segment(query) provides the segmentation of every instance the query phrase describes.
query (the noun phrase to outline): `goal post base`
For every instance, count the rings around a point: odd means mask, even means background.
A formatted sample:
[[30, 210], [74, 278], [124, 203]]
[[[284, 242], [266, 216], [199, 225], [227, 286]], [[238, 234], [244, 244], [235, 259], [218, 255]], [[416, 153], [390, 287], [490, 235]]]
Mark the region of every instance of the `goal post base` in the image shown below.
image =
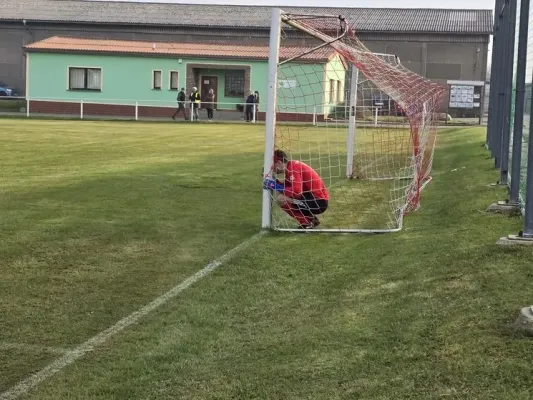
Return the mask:
[[402, 228], [386, 229], [331, 229], [315, 229], [281, 228], [273, 228], [274, 231], [282, 232], [303, 233], [316, 233], [314, 234], [323, 233], [350, 234], [358, 233], [359, 234], [377, 234], [394, 233], [398, 232], [402, 230]]

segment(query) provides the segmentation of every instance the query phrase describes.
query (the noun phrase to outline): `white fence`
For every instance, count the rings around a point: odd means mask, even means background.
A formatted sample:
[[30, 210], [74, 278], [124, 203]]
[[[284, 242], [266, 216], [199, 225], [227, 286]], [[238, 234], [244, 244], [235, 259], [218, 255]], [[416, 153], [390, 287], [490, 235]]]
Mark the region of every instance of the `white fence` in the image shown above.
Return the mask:
[[[11, 97], [2, 99], [0, 105], [4, 102], [20, 102], [21, 107], [17, 109], [11, 109], [10, 114], [18, 114], [25, 113], [26, 117], [41, 116], [73, 117], [83, 119], [100, 119], [105, 118], [118, 119], [149, 120], [180, 119], [194, 121], [195, 117], [190, 101], [184, 102], [184, 107], [179, 110], [177, 101], [137, 100], [128, 101], [121, 99], [102, 99], [94, 100], [74, 98], [32, 97]], [[283, 111], [278, 111], [278, 120], [297, 122], [304, 122], [316, 125], [322, 122], [335, 122], [346, 123], [349, 115], [348, 108], [343, 105], [331, 104], [316, 105], [294, 104], [286, 104], [280, 107]], [[254, 123], [265, 120], [263, 104], [248, 104], [244, 102], [235, 103], [231, 102], [214, 102], [212, 111], [213, 115], [209, 120], [230, 122], [243, 121]], [[364, 111], [372, 113], [365, 118], [366, 122], [378, 125], [380, 114], [380, 107], [366, 107]], [[200, 103], [198, 111], [198, 120], [208, 120], [208, 110], [205, 104]], [[338, 110], [327, 115], [323, 113], [323, 109]], [[7, 111], [0, 107], [0, 113]], [[364, 107], [358, 105], [358, 110]]]
[[[34, 115], [68, 116], [77, 117], [81, 119], [99, 117], [112, 117], [137, 120], [144, 119], [183, 118], [193, 121], [195, 114], [190, 101], [185, 102], [180, 110], [176, 101], [163, 101], [141, 100], [127, 101], [120, 99], [101, 99], [95, 100], [72, 98], [52, 98], [40, 97], [38, 98], [10, 98], [9, 100], [24, 101], [24, 111], [27, 117]], [[246, 120], [254, 123], [258, 121], [258, 113], [260, 105], [256, 104], [218, 102], [213, 104], [213, 120], [217, 114], [219, 120]], [[198, 110], [199, 119], [207, 119], [208, 108], [200, 102]]]

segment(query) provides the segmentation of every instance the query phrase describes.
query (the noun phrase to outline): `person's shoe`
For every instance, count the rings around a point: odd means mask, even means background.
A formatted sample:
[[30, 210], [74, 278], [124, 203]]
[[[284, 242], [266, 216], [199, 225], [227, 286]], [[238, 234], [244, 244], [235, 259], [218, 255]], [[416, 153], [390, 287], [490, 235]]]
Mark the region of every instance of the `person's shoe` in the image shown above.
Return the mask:
[[304, 224], [299, 226], [299, 229], [304, 229], [306, 230], [313, 229], [319, 226], [320, 224], [320, 220], [319, 222], [318, 218], [314, 217], [308, 224]]
[[299, 228], [298, 229], [306, 230], [310, 230], [314, 228], [314, 226], [311, 222], [310, 224], [303, 225], [299, 225]]

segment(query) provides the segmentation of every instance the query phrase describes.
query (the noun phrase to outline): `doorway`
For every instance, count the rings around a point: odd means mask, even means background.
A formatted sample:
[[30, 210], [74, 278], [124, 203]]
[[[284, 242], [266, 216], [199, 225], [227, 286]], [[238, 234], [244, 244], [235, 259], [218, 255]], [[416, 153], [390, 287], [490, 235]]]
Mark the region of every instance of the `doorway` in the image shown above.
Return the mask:
[[201, 76], [201, 100], [202, 108], [206, 108], [203, 105], [206, 100], [206, 97], [210, 89], [213, 89], [215, 97], [215, 102], [214, 100], [213, 108], [217, 108], [216, 106], [218, 99], [218, 95], [217, 91], [218, 87], [218, 76]]

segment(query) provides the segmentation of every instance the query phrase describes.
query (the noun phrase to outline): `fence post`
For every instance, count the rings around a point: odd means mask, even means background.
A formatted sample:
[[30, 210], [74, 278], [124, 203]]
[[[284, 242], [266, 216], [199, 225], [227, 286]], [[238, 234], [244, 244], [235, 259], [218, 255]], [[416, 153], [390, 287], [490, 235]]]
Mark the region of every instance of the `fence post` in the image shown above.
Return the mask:
[[138, 101], [136, 101], [135, 104], [135, 119], [137, 122], [138, 118]]
[[317, 124], [316, 119], [317, 119], [316, 116], [316, 105], [314, 105], [313, 108], [313, 126], [316, 126], [316, 122]]
[[[526, 178], [526, 185], [525, 208], [524, 227], [523, 236], [527, 238], [533, 238], [533, 124], [530, 124], [529, 128], [528, 149], [527, 173]], [[533, 112], [533, 101], [532, 103], [531, 111]]]
[[80, 119], [83, 119], [84, 107], [83, 99], [81, 100], [80, 101]]
[[28, 97], [26, 100], [26, 117], [29, 118], [30, 116], [30, 100]]
[[256, 107], [254, 104], [253, 109], [253, 116], [252, 123], [255, 123], [256, 121]]
[[504, 48], [503, 15], [505, 7], [505, 0], [496, 0], [495, 17], [493, 52], [493, 62], [491, 68], [491, 88], [489, 104], [489, 119], [488, 124], [490, 149], [494, 162], [495, 168], [499, 168], [500, 148], [501, 136], [500, 125], [501, 113], [500, 111], [502, 107], [500, 94], [503, 77], [503, 68], [502, 64], [504, 60]]
[[379, 107], [375, 107], [375, 117], [374, 126], [377, 126], [378, 124], [378, 119]]
[[[496, 244], [510, 244], [514, 243], [521, 244], [533, 245], [533, 124], [530, 122], [528, 132], [528, 152], [526, 178], [525, 187], [526, 185], [526, 192], [524, 202], [524, 229], [517, 235], [509, 235], [498, 240]], [[526, 5], [529, 9], [529, 0], [521, 0], [520, 36], [526, 31], [526, 38], [528, 29], [527, 24], [522, 21], [528, 22], [529, 12], [526, 12]], [[530, 116], [533, 112], [533, 100], [529, 106]], [[519, 40], [519, 45], [524, 43], [524, 49], [526, 46], [525, 41]], [[519, 61], [522, 55], [519, 48]], [[525, 73], [525, 66], [520, 72]], [[516, 181], [513, 177], [512, 182]], [[517, 99], [519, 94], [517, 90]], [[520, 80], [517, 78], [519, 85]], [[513, 151], [515, 150], [513, 143]]]
[[[524, 204], [525, 213], [524, 216], [524, 230], [518, 235], [509, 235], [500, 239], [496, 244], [506, 244], [514, 242], [520, 244], [533, 244], [533, 124], [529, 124], [528, 150], [528, 154], [526, 178], [526, 192]], [[530, 103], [530, 113], [533, 113], [533, 102]]]
[[503, 117], [501, 121], [502, 130], [500, 155], [501, 159], [500, 166], [500, 185], [508, 185], [508, 179], [509, 157], [510, 135], [511, 105], [513, 78], [514, 50], [515, 36], [516, 15], [517, 5], [515, 0], [507, 2], [508, 10], [504, 18], [506, 28], [504, 29], [505, 35], [505, 54], [504, 58], [505, 62], [504, 73], [505, 73], [503, 91]]
[[511, 170], [510, 204], [519, 206], [520, 200], [521, 162], [521, 158], [523, 134], [524, 102], [525, 104], [525, 81], [527, 54], [528, 25], [530, 0], [521, 0], [519, 33], [518, 48], [516, 82], [515, 109], [513, 129], [512, 163]]
[[487, 127], [486, 142], [487, 146], [491, 152], [492, 157], [495, 157], [494, 148], [494, 133], [496, 124], [495, 119], [496, 115], [492, 111], [497, 109], [496, 105], [497, 99], [497, 83], [499, 76], [496, 72], [499, 60], [502, 58], [499, 55], [499, 43], [500, 39], [499, 34], [499, 11], [503, 4], [503, 0], [496, 0], [494, 18], [493, 45], [492, 52], [491, 65], [490, 88], [488, 103], [488, 112]]

